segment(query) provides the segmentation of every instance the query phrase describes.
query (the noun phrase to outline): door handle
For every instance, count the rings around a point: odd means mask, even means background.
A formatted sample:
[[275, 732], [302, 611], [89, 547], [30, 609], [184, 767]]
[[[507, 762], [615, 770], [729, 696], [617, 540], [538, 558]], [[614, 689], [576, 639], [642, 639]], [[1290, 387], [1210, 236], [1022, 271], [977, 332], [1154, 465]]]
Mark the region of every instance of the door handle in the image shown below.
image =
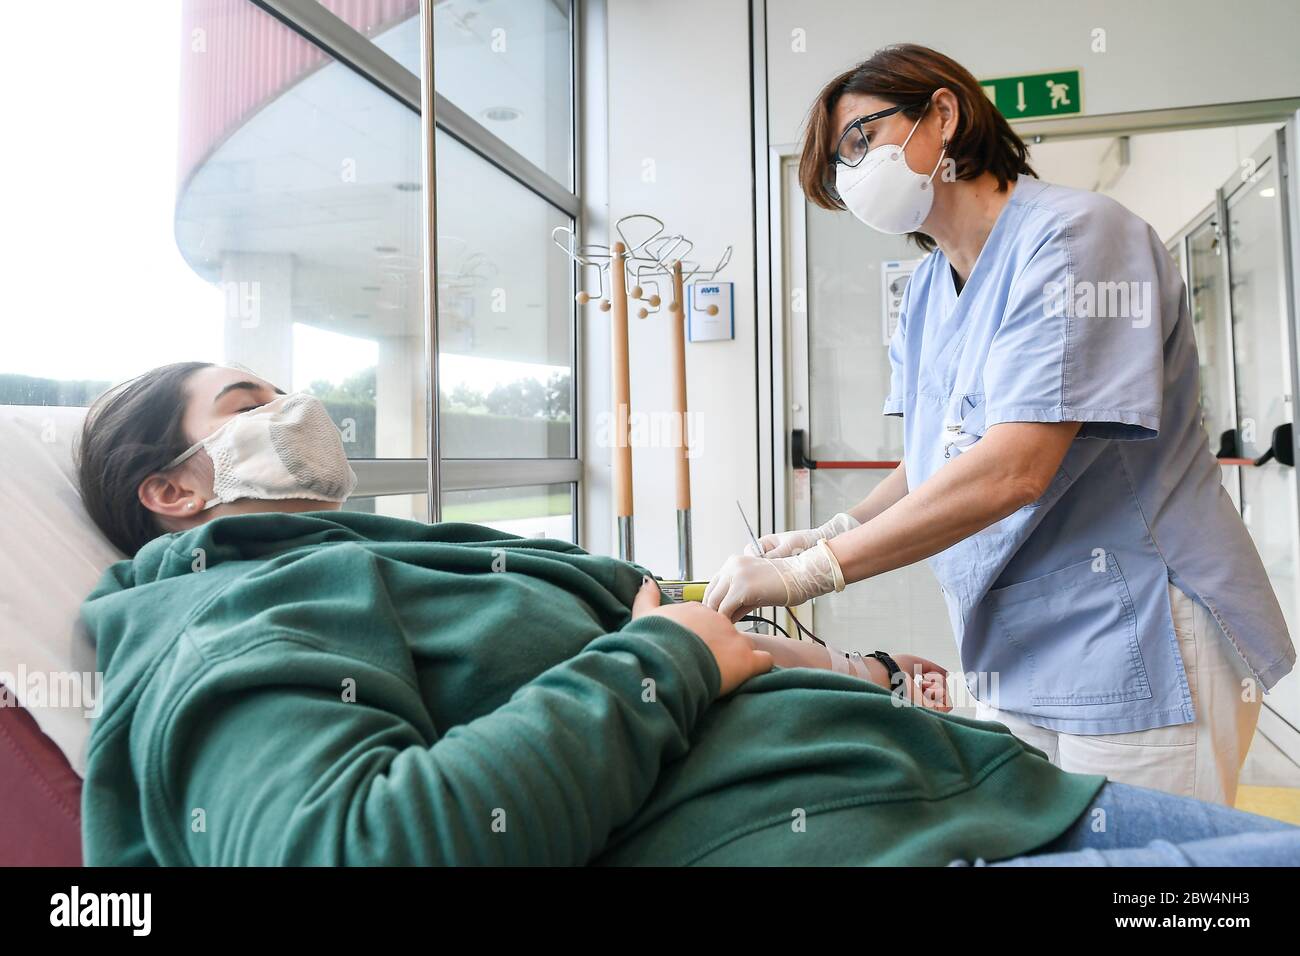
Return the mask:
[[802, 429], [796, 429], [791, 431], [791, 461], [793, 469], [815, 469], [819, 466], [816, 461], [810, 459], [806, 456], [807, 446], [806, 432]]
[[1270, 447], [1258, 458], [1253, 462], [1257, 466], [1263, 465], [1274, 459], [1280, 464], [1293, 467], [1295, 463], [1294, 452], [1293, 425], [1289, 422], [1278, 426], [1273, 430]]
[[819, 469], [889, 470], [897, 467], [901, 462], [894, 460], [813, 460], [807, 456], [809, 444], [805, 429], [796, 429], [791, 431], [790, 452], [791, 466], [795, 469]]
[[1220, 433], [1220, 446], [1215, 455], [1217, 459], [1236, 459], [1241, 457], [1236, 429], [1227, 429]]
[[1243, 457], [1237, 430], [1229, 429], [1222, 432], [1220, 436], [1220, 446], [1216, 454], [1221, 463], [1228, 465], [1261, 466], [1275, 460], [1281, 464], [1294, 467], [1295, 460], [1292, 423], [1286, 423], [1275, 428], [1271, 437], [1270, 447], [1258, 458], [1249, 458]]

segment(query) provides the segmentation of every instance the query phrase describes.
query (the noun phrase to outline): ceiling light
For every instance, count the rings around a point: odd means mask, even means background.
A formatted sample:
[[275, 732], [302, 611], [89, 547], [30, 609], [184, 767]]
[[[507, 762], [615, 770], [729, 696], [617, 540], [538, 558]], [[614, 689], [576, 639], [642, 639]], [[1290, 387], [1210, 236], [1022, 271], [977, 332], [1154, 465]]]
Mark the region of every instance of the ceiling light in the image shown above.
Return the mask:
[[487, 119], [496, 122], [506, 122], [513, 121], [520, 118], [522, 114], [520, 110], [507, 106], [500, 106], [485, 109], [482, 115]]

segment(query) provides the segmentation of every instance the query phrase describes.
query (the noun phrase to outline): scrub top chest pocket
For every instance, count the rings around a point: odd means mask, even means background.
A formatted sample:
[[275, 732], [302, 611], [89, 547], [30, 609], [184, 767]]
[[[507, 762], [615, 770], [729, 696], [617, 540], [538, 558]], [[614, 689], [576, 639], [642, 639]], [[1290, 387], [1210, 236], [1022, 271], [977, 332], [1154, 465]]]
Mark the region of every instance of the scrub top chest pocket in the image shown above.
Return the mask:
[[979, 393], [970, 393], [956, 396], [948, 402], [948, 411], [941, 436], [942, 454], [948, 461], [979, 440], [985, 432], [984, 417], [985, 404], [983, 395]]
[[989, 591], [985, 599], [992, 618], [992, 639], [1006, 641], [1007, 660], [1020, 672], [1014, 680], [1000, 679], [1004, 708], [1015, 709], [1016, 702], [1007, 697], [1026, 698], [1031, 706], [1085, 705], [1125, 702], [1152, 696], [1138, 641], [1137, 616], [1128, 587], [1115, 555], [1108, 552], [1030, 580]]

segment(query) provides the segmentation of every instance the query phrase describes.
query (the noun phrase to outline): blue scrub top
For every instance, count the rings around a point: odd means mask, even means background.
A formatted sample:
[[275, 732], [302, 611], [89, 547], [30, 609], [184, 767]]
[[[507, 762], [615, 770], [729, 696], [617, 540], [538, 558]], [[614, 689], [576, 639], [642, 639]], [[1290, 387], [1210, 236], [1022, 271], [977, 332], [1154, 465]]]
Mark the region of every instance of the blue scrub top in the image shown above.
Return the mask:
[[1169, 580], [1209, 610], [1265, 690], [1291, 670], [1296, 654], [1261, 559], [1226, 490], [1201, 421], [1197, 354], [1184, 284], [1174, 261], [1150, 226], [1110, 198], [1021, 176], [959, 294], [947, 258], [937, 249], [918, 268], [904, 293], [899, 324], [890, 346], [891, 390], [883, 412], [903, 416], [908, 487], [915, 488], [1000, 422], [1083, 422], [1045, 496], [932, 558], [958, 642], [967, 684], [977, 698], [1047, 728], [1078, 734], [1127, 733], [1196, 719], [1167, 600]]

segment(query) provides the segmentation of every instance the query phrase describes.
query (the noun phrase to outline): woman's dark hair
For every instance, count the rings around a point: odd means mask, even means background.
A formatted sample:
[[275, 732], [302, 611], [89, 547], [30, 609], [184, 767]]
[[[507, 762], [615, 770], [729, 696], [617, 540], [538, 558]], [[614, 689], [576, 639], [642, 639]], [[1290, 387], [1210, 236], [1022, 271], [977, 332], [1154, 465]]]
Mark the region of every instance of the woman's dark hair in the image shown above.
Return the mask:
[[96, 400], [87, 414], [75, 455], [82, 498], [90, 517], [115, 546], [131, 557], [145, 544], [164, 532], [155, 515], [141, 504], [138, 495], [139, 484], [190, 446], [182, 428], [187, 398], [184, 384], [193, 373], [213, 363], [187, 362], [161, 366], [113, 388]]
[[[892, 105], [909, 104], [901, 113], [914, 121], [922, 115], [926, 101], [942, 87], [951, 91], [959, 103], [959, 118], [945, 155], [954, 160], [956, 179], [974, 179], [988, 171], [996, 177], [1000, 191], [1021, 174], [1038, 177], [1027, 161], [1028, 148], [989, 99], [974, 76], [954, 60], [930, 48], [914, 44], [900, 44], [882, 48], [865, 61], [832, 79], [819, 93], [806, 119], [798, 177], [806, 197], [819, 207], [840, 211], [843, 206], [826, 186], [834, 178], [833, 159], [840, 133], [834, 123], [834, 112], [840, 97], [847, 93], [877, 96]], [[933, 239], [915, 232], [910, 237], [927, 252], [936, 248]]]

